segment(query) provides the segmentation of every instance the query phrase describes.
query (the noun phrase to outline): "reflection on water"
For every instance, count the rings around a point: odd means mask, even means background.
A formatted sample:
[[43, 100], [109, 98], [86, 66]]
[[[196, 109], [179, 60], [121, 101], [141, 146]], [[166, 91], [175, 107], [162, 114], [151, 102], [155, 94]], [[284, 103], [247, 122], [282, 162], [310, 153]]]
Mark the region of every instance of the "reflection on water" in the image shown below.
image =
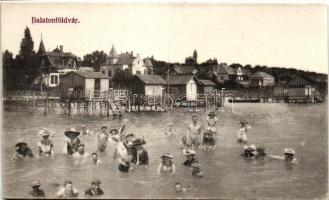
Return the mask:
[[[68, 128], [85, 125], [90, 129], [99, 130], [102, 125], [113, 127], [119, 127], [121, 119], [113, 117], [95, 116], [84, 117], [80, 115], [68, 116], [59, 115], [54, 113], [43, 117], [43, 112], [37, 113], [21, 113], [8, 112], [4, 113], [3, 155], [4, 193], [6, 197], [26, 197], [30, 189], [29, 183], [35, 180], [40, 180], [47, 197], [53, 197], [65, 180], [69, 179], [73, 181], [74, 187], [82, 191], [89, 187], [92, 179], [97, 178], [102, 180], [101, 187], [105, 193], [104, 198], [263, 198], [321, 198], [327, 193], [327, 104], [305, 105], [273, 104], [236, 104], [234, 113], [227, 109], [222, 112], [217, 112], [218, 121], [217, 149], [211, 152], [197, 151], [197, 157], [200, 161], [204, 177], [200, 178], [192, 177], [191, 171], [181, 164], [185, 159], [179, 147], [179, 138], [186, 132], [192, 113], [178, 110], [165, 113], [125, 113], [123, 117], [127, 117], [130, 121], [127, 126], [127, 132], [131, 132], [144, 137], [147, 142], [145, 147], [148, 151], [150, 159], [150, 164], [148, 168], [138, 167], [133, 171], [127, 174], [118, 172], [117, 165], [112, 158], [114, 147], [110, 143], [106, 153], [99, 155], [102, 162], [99, 166], [93, 165], [91, 161], [83, 166], [75, 167], [71, 158], [61, 154], [64, 143], [64, 130]], [[248, 133], [249, 142], [259, 145], [264, 145], [268, 153], [274, 155], [282, 155], [284, 147], [290, 147], [295, 150], [299, 164], [292, 167], [286, 165], [282, 162], [273, 160], [257, 161], [246, 161], [240, 157], [243, 147], [235, 142], [240, 119], [247, 119], [252, 128]], [[50, 139], [54, 142], [55, 159], [36, 159], [14, 162], [10, 159], [13, 154], [15, 142], [23, 138], [37, 155], [37, 142], [41, 139], [37, 133], [42, 128], [47, 128], [55, 133]], [[169, 152], [173, 155], [177, 170], [176, 174], [169, 176], [157, 175], [156, 170], [160, 160], [160, 156], [165, 152]], [[81, 138], [86, 145], [86, 151], [90, 153], [96, 150], [96, 136], [86, 136]], [[191, 187], [191, 191], [184, 194], [176, 194], [173, 187], [175, 182], [180, 182]], [[169, 122], [173, 122], [174, 128], [177, 133], [177, 139], [168, 139], [163, 133], [167, 130]], [[198, 112], [200, 124], [206, 125], [206, 111]], [[81, 194], [79, 198], [85, 197]]]

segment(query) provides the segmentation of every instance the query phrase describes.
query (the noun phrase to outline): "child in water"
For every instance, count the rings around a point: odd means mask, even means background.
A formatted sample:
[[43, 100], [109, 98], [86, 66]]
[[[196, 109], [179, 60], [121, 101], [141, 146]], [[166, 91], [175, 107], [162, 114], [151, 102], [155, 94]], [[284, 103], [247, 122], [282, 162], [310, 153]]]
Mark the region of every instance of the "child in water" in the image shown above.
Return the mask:
[[38, 141], [39, 153], [39, 157], [44, 156], [49, 157], [47, 156], [52, 156], [54, 155], [53, 148], [53, 144], [51, 140], [49, 140], [50, 135], [49, 131], [45, 130], [40, 130], [39, 133], [42, 137], [42, 139], [39, 143]]
[[214, 132], [210, 130], [206, 130], [203, 134], [203, 147], [205, 151], [208, 151], [215, 150], [216, 146], [215, 148], [215, 141], [213, 137]]
[[97, 152], [93, 152], [91, 155], [92, 159], [92, 163], [95, 165], [99, 165], [101, 162], [101, 161], [98, 157], [98, 156]]
[[99, 152], [103, 152], [105, 151], [107, 147], [107, 143], [108, 141], [109, 135], [107, 131], [107, 126], [103, 126], [101, 127], [101, 131], [98, 135], [98, 150]]
[[247, 142], [247, 132], [250, 128], [250, 126], [247, 126], [247, 123], [249, 123], [245, 120], [241, 120], [243, 121], [240, 121], [241, 126], [237, 133], [237, 139], [238, 143], [242, 144], [246, 144]]
[[174, 185], [174, 189], [176, 192], [177, 193], [184, 193], [190, 190], [190, 186], [186, 185], [188, 186], [183, 187], [181, 183], [175, 183]]
[[180, 144], [180, 148], [184, 150], [190, 148], [190, 146], [187, 142], [187, 136], [182, 136]]
[[162, 174], [167, 173], [174, 174], [176, 170], [175, 166], [172, 160], [173, 158], [173, 156], [169, 153], [165, 153], [160, 157], [161, 159], [161, 161], [158, 167], [157, 172], [158, 174]]
[[165, 130], [165, 135], [170, 136], [168, 137], [172, 137], [176, 135], [176, 133], [173, 129], [173, 125], [171, 122], [168, 126], [168, 130], [166, 132]]

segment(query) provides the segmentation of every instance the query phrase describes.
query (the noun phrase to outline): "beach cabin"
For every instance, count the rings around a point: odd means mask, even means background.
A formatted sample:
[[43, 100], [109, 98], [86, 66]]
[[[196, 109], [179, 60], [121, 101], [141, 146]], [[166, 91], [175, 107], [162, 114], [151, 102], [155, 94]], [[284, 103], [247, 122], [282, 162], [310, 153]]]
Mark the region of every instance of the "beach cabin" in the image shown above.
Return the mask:
[[265, 72], [255, 72], [254, 74], [250, 75], [249, 79], [250, 83], [250, 86], [255, 87], [260, 87], [273, 86], [275, 83], [275, 78], [267, 73]]
[[197, 96], [199, 80], [193, 75], [184, 75], [182, 76], [171, 76], [167, 77], [166, 82], [166, 86], [167, 90], [175, 99], [180, 96], [185, 95], [187, 95], [186, 96], [187, 101], [195, 101], [197, 100]]
[[200, 84], [198, 92], [199, 91], [201, 92], [199, 93], [208, 94], [212, 94], [215, 88], [216, 84], [213, 81], [209, 80], [201, 79], [199, 80]]
[[77, 71], [73, 71], [65, 74], [61, 77], [60, 87], [61, 87], [63, 92], [66, 93], [70, 91], [72, 91], [80, 97], [90, 98], [94, 98], [103, 96], [107, 95], [107, 94], [109, 90], [109, 81], [110, 77], [106, 75], [99, 72]]
[[133, 94], [142, 94], [148, 96], [162, 96], [163, 94], [163, 90], [166, 83], [164, 79], [163, 79], [158, 75], [135, 75], [134, 78], [134, 83], [132, 89]]
[[287, 83], [285, 84], [280, 84], [276, 85], [273, 89], [273, 96], [278, 98], [279, 97], [284, 97], [285, 101], [298, 103], [299, 102], [321, 102], [322, 100], [317, 83], [314, 81], [308, 78], [300, 76], [296, 76]]

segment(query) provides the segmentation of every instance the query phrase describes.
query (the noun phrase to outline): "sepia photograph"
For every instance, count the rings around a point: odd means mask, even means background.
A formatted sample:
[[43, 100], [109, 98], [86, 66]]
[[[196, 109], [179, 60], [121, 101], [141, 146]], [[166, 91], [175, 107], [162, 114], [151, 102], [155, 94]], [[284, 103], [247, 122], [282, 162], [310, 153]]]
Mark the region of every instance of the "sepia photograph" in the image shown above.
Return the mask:
[[1, 122], [1, 198], [8, 199], [237, 199], [268, 199], [323, 200], [328, 199], [328, 29], [327, 4], [234, 4], [177, 2], [173, 3], [136, 3], [82, 2], [70, 3], [4, 2], [0, 4], [1, 22], [1, 87], [2, 91]]

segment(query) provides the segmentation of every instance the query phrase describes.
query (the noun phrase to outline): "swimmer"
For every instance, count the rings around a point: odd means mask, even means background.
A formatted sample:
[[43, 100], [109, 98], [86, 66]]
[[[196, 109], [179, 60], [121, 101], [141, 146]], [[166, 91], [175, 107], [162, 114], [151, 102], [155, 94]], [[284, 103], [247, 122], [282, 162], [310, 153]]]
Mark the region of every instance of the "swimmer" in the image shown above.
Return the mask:
[[203, 173], [201, 171], [201, 166], [199, 162], [197, 161], [195, 162], [193, 162], [191, 166], [192, 168], [192, 176], [199, 177], [199, 178], [203, 177]]
[[285, 148], [284, 150], [284, 154], [283, 158], [282, 156], [276, 156], [270, 155], [269, 157], [273, 159], [280, 160], [282, 160], [286, 162], [284, 163], [291, 164], [297, 164], [298, 162], [296, 158], [293, 156], [295, 156], [295, 152], [294, 150], [289, 148]]
[[137, 153], [133, 142], [134, 138], [134, 134], [132, 133], [127, 134], [124, 138], [125, 138], [124, 146], [126, 147], [128, 155], [129, 161], [131, 163], [135, 164], [137, 159]]
[[174, 174], [176, 171], [175, 164], [174, 166], [173, 160], [172, 162], [173, 156], [169, 153], [165, 153], [160, 157], [161, 159], [161, 161], [158, 167], [157, 172], [158, 174], [169, 173]]
[[91, 136], [92, 135], [92, 131], [88, 130], [86, 126], [87, 125], [82, 125], [81, 128], [81, 134], [84, 136]]
[[263, 159], [267, 158], [267, 153], [265, 152], [265, 148], [264, 146], [260, 146], [256, 148], [256, 153], [257, 151], [256, 157], [255, 155], [256, 160], [265, 160]]
[[45, 197], [45, 194], [43, 190], [41, 189], [40, 188], [41, 184], [39, 181], [35, 181], [31, 183], [32, 191], [31, 191], [28, 193], [34, 197]]
[[50, 132], [46, 130], [42, 130], [38, 132], [42, 137], [42, 139], [39, 143], [38, 141], [39, 153], [39, 157], [44, 156], [52, 156], [54, 155], [53, 148], [53, 144], [51, 140], [49, 140], [50, 134]]
[[194, 157], [196, 153], [194, 150], [184, 150], [183, 152], [187, 159], [187, 161], [186, 159], [183, 163], [183, 165], [190, 167], [191, 167], [191, 166], [194, 162], [198, 162], [198, 160]]
[[103, 126], [101, 127], [101, 131], [98, 135], [98, 151], [100, 152], [104, 152], [106, 150], [107, 146], [107, 144], [109, 136], [107, 129], [107, 126]]
[[238, 143], [242, 144], [246, 144], [247, 142], [247, 132], [250, 127], [247, 127], [247, 123], [249, 123], [245, 120], [241, 120], [243, 121], [240, 121], [241, 126], [237, 133], [237, 139]]
[[184, 193], [190, 190], [190, 186], [186, 185], [188, 186], [183, 187], [181, 183], [175, 183], [174, 185], [174, 189], [176, 192], [177, 193]]
[[145, 141], [141, 139], [137, 139], [133, 141], [133, 143], [137, 152], [136, 166], [137, 165], [141, 165], [148, 166], [149, 163], [149, 159], [147, 150], [144, 149], [142, 145], [146, 144], [145, 143]]
[[91, 187], [89, 188], [85, 191], [85, 195], [90, 196], [99, 196], [104, 194], [103, 190], [100, 187], [101, 181], [97, 179], [97, 180], [92, 181], [91, 183]]
[[65, 145], [63, 151], [64, 154], [71, 155], [78, 151], [78, 146], [80, 145], [81, 141], [78, 136], [80, 135], [80, 132], [75, 130], [76, 129], [72, 128], [65, 131], [64, 134], [66, 136], [65, 141], [66, 144]]
[[217, 127], [216, 125], [218, 120], [215, 114], [216, 113], [212, 111], [208, 114], [207, 119], [208, 126], [206, 130], [209, 131], [213, 132], [215, 135], [217, 132]]
[[98, 156], [97, 152], [93, 152], [91, 155], [92, 159], [94, 165], [98, 165], [102, 162], [101, 161], [98, 157]]
[[64, 182], [64, 188], [60, 189], [56, 194], [56, 198], [70, 198], [77, 197], [79, 193], [77, 189], [73, 188], [73, 184], [71, 180], [70, 182], [69, 180]]
[[126, 147], [125, 147], [119, 134], [118, 134], [114, 136], [113, 135], [112, 139], [116, 145], [115, 151], [114, 152], [113, 159], [115, 159], [117, 160], [119, 164], [118, 167], [119, 171], [124, 172], [129, 172], [130, 165], [129, 161], [128, 154]]
[[85, 152], [85, 146], [84, 144], [80, 144], [78, 148], [78, 152], [77, 152], [72, 155], [75, 160], [75, 165], [83, 164], [85, 163], [87, 158], [89, 157], [89, 153]]
[[250, 159], [254, 158], [256, 154], [257, 154], [255, 145], [251, 144], [252, 145], [245, 145], [244, 148], [244, 153], [240, 155], [242, 156], [242, 157], [246, 159]]
[[206, 130], [203, 134], [203, 148], [206, 152], [207, 151], [215, 150], [216, 146], [215, 148], [215, 141], [213, 137], [214, 132], [210, 130]]
[[189, 144], [191, 148], [198, 148], [198, 147], [200, 143], [201, 127], [198, 123], [198, 119], [196, 115], [193, 115], [192, 118], [192, 124], [189, 125], [188, 132], [188, 138], [187, 136], [188, 141], [187, 143]]
[[187, 143], [188, 141], [187, 140], [187, 136], [182, 136], [180, 144], [180, 148], [184, 150], [185, 149], [191, 148], [189, 147], [191, 146]]
[[173, 125], [171, 122], [168, 126], [168, 130], [166, 132], [165, 130], [165, 135], [170, 136], [168, 137], [172, 137], [176, 136], [176, 133], [173, 129]]
[[26, 157], [33, 158], [34, 156], [31, 149], [28, 146], [26, 142], [18, 142], [15, 146], [16, 150], [14, 156], [11, 158], [14, 160], [18, 160], [26, 158]]

